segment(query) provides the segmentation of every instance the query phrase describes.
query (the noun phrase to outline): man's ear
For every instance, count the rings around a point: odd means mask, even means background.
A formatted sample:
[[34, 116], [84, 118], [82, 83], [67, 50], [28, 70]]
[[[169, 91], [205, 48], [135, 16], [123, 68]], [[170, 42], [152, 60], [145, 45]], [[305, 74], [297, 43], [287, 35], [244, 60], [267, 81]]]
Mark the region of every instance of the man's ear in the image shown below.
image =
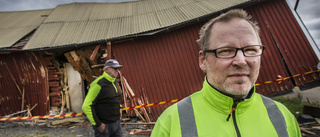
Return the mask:
[[202, 71], [206, 72], [206, 61], [205, 56], [202, 50], [200, 50], [199, 53], [199, 66]]

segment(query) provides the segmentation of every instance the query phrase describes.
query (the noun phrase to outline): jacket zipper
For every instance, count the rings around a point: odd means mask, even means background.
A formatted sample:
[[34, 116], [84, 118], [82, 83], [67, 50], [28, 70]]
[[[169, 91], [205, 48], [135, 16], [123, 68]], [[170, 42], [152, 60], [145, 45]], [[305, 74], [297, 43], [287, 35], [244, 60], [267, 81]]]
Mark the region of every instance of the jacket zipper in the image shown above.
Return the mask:
[[235, 110], [237, 106], [237, 104], [242, 101], [244, 100], [238, 100], [234, 99], [234, 101], [231, 111], [228, 116], [227, 119], [228, 122], [229, 120], [229, 119], [231, 116], [232, 114], [232, 117], [234, 125], [237, 135], [237, 137], [241, 137], [241, 135], [239, 131], [238, 127], [236, 123]]

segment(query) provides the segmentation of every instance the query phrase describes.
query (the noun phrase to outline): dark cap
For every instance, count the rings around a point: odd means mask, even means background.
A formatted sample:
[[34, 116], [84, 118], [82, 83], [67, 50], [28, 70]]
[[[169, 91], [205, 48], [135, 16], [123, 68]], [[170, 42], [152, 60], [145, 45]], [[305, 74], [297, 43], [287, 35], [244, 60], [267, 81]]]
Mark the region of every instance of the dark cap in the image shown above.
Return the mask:
[[119, 64], [119, 62], [114, 59], [110, 59], [106, 61], [104, 67], [104, 68], [108, 67], [117, 68], [123, 67], [123, 66]]

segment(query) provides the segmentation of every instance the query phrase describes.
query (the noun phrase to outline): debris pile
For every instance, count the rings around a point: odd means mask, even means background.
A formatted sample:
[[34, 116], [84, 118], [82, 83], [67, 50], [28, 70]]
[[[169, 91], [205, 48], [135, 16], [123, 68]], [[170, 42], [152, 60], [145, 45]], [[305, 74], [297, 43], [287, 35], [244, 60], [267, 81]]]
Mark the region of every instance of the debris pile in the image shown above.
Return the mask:
[[303, 137], [320, 137], [320, 119], [318, 118], [316, 118], [316, 121], [312, 122], [310, 122], [299, 124], [302, 136]]
[[299, 124], [302, 136], [305, 137], [320, 137], [320, 108], [311, 106], [304, 106], [303, 109], [303, 115], [300, 115], [297, 120]]
[[[125, 108], [133, 106], [141, 106], [149, 103], [147, 96], [145, 94], [144, 88], [141, 88], [141, 89], [138, 94], [135, 93], [130, 86], [127, 81], [125, 77], [120, 74], [120, 86], [122, 90], [123, 103], [123, 107]], [[123, 113], [122, 118], [127, 118], [138, 117], [144, 122], [151, 123], [149, 122], [155, 121], [155, 119], [151, 110], [149, 107], [142, 107], [138, 109], [133, 109], [125, 110], [124, 115]]]

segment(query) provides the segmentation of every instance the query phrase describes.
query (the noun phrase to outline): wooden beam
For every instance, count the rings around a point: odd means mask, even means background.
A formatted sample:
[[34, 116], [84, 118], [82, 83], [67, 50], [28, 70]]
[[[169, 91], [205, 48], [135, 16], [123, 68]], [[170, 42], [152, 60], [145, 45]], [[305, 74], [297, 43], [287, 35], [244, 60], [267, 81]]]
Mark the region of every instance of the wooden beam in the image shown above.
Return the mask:
[[57, 92], [53, 92], [49, 93], [49, 96], [59, 96], [60, 98], [61, 92], [61, 91]]
[[22, 101], [21, 110], [22, 112], [24, 110], [24, 106], [25, 96], [25, 88], [23, 87]]
[[155, 125], [156, 122], [147, 122], [139, 123], [135, 123], [127, 122], [129, 123], [123, 122], [121, 122], [121, 125]]
[[64, 53], [64, 54], [68, 61], [76, 71], [79, 71], [79, 67], [75, 61], [72, 57], [70, 52], [68, 52]]
[[49, 87], [59, 87], [59, 82], [49, 82]]
[[91, 82], [95, 79], [93, 77], [92, 79], [93, 72], [87, 60], [85, 55], [81, 49], [80, 50], [74, 51], [69, 52], [64, 54], [65, 55], [69, 62], [73, 67], [76, 70], [80, 73], [81, 77], [89, 82]]
[[61, 91], [61, 87], [50, 87], [50, 90], [53, 91], [60, 92]]
[[99, 50], [101, 45], [97, 45], [94, 50], [90, 57], [90, 60], [94, 60], [94, 58], [95, 58], [97, 53]]
[[102, 57], [102, 61], [105, 61], [103, 62], [107, 61], [107, 60], [112, 58], [112, 54], [111, 49], [112, 51], [111, 46], [111, 42], [110, 41], [108, 42], [107, 43], [105, 51], [106, 52], [102, 55], [101, 59]]
[[75, 62], [80, 62], [80, 58], [79, 57], [76, 53], [75, 51], [71, 51], [70, 53], [72, 57]]
[[91, 65], [91, 68], [103, 67], [105, 65], [103, 64], [98, 64], [94, 65]]
[[83, 50], [78, 50], [77, 52], [80, 57], [81, 63], [79, 64], [80, 68], [82, 71], [82, 75], [87, 81], [92, 82], [94, 80], [92, 76], [93, 75], [94, 75], [92, 70], [88, 62], [85, 54]]
[[72, 111], [69, 109], [71, 108], [70, 105], [70, 101], [69, 92], [68, 92], [69, 90], [68, 86], [68, 82], [67, 71], [65, 63], [64, 66], [64, 74], [67, 76], [65, 76], [63, 81], [64, 85], [64, 88], [63, 86], [66, 96], [66, 104], [68, 111]]
[[63, 72], [50, 72], [49, 76], [50, 75], [63, 75]]

